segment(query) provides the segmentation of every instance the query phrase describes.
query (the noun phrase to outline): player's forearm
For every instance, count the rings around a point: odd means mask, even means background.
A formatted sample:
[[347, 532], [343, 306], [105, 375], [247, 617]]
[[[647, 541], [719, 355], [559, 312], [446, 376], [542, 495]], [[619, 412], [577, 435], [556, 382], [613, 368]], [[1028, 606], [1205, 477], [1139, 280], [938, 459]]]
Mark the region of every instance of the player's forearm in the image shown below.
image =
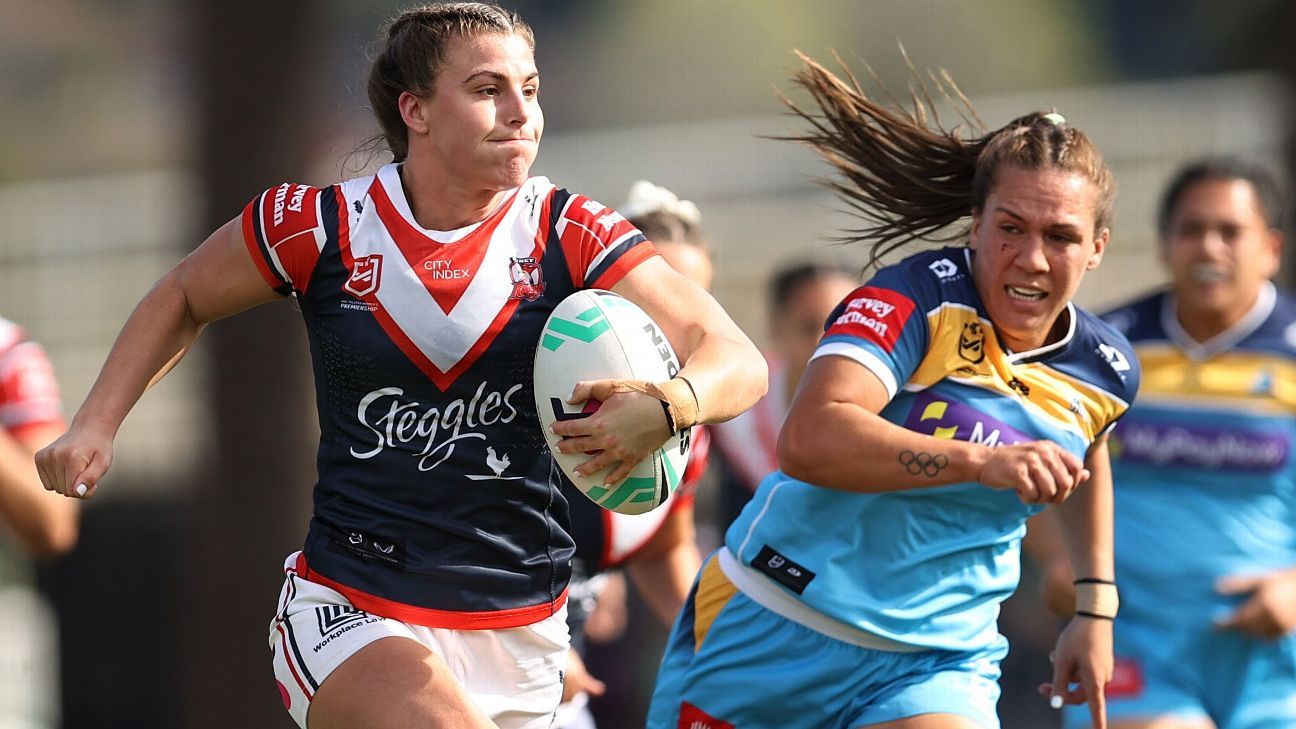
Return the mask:
[[122, 329], [91, 391], [73, 419], [73, 427], [90, 427], [115, 435], [126, 415], [149, 385], [160, 376], [181, 357], [204, 327], [191, 314], [184, 292], [179, 283], [178, 268], [162, 278], [137, 306]]
[[1090, 472], [1090, 478], [1075, 491], [1065, 503], [1053, 507], [1059, 537], [1077, 577], [1113, 581], [1115, 577], [1113, 523], [1113, 499], [1110, 463], [1105, 442], [1093, 448], [1086, 460], [1086, 467]]
[[715, 423], [730, 420], [751, 407], [765, 394], [768, 386], [768, 374], [766, 362], [760, 352], [740, 331], [732, 332], [719, 330], [702, 333], [697, 346], [679, 374], [687, 380], [696, 396], [700, 423]]
[[[5, 431], [0, 430], [0, 520], [16, 537], [26, 551], [33, 557], [42, 558], [53, 557], [66, 552], [74, 546], [77, 536], [77, 512], [75, 502], [44, 491], [33, 461], [34, 449], [15, 439]], [[33, 434], [33, 446], [43, 446], [62, 429], [52, 424], [42, 435]]]
[[694, 509], [690, 503], [669, 506], [671, 511], [649, 541], [627, 564], [626, 570], [645, 601], [664, 624], [669, 626], [686, 600], [701, 562], [701, 556], [697, 547], [694, 523]]
[[653, 559], [635, 559], [628, 565], [627, 570], [638, 591], [655, 615], [667, 626], [671, 625], [687, 598], [701, 561], [700, 553], [693, 542], [680, 544], [665, 554]]
[[799, 417], [789, 417], [780, 434], [778, 452], [780, 469], [791, 477], [823, 487], [849, 491], [873, 493], [925, 488], [977, 480], [990, 452], [987, 446], [920, 434], [893, 424], [854, 403], [835, 402], [825, 404]]

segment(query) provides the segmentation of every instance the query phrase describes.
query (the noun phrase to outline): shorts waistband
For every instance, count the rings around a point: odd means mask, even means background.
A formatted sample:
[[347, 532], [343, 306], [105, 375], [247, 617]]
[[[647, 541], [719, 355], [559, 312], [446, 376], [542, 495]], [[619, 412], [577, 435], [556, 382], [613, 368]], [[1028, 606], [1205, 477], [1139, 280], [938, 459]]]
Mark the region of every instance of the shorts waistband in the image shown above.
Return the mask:
[[721, 548], [717, 553], [718, 564], [725, 575], [743, 594], [758, 604], [784, 618], [834, 639], [863, 648], [887, 652], [905, 653], [926, 651], [930, 648], [895, 641], [846, 624], [811, 608], [801, 601], [788, 594], [777, 584], [761, 573], [743, 564], [726, 548]]

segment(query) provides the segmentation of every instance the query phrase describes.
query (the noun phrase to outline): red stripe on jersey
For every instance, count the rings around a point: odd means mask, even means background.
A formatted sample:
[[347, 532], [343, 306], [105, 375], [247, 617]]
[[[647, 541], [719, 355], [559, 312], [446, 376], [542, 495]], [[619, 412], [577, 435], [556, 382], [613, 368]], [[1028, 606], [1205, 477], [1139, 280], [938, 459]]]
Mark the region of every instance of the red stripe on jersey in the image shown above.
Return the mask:
[[261, 200], [261, 225], [265, 244], [294, 288], [300, 292], [305, 292], [321, 251], [316, 236], [322, 237], [318, 199], [322, 190], [304, 184], [284, 183], [267, 191]]
[[255, 229], [255, 218], [258, 214], [258, 203], [264, 196], [258, 196], [245, 207], [242, 222], [244, 241], [250, 256], [258, 272], [270, 287], [277, 291], [283, 289], [285, 283], [271, 267], [264, 255], [257, 240]]
[[637, 232], [634, 226], [616, 211], [582, 195], [573, 194], [562, 214], [560, 239], [573, 285], [578, 289], [584, 288], [585, 277], [598, 257], [615, 243]]
[[[440, 370], [403, 331], [377, 299], [377, 287], [373, 287], [359, 299], [371, 305], [373, 315], [388, 337], [440, 390], [444, 391], [486, 351], [514, 313], [520, 301], [516, 299], [509, 299], [477, 341], [452, 368], [446, 371]], [[339, 198], [339, 247], [342, 260], [348, 271], [355, 272], [356, 263], [350, 249], [349, 226], [347, 222], [346, 204], [339, 186], [336, 191]], [[531, 256], [539, 256], [544, 250], [537, 244], [539, 250], [533, 249]]]
[[62, 423], [60, 393], [53, 369], [43, 348], [35, 342], [23, 341], [11, 347], [0, 355], [0, 425], [16, 434], [23, 428]]
[[864, 286], [847, 296], [842, 312], [827, 329], [825, 336], [842, 334], [859, 338], [876, 343], [887, 353], [892, 352], [909, 317], [916, 307], [915, 302], [900, 292], [880, 287]]
[[649, 258], [658, 254], [654, 246], [647, 240], [634, 246], [627, 251], [590, 285], [590, 288], [610, 290], [627, 274], [635, 267]]
[[603, 537], [601, 554], [599, 560], [599, 570], [608, 570], [615, 566], [613, 562], [615, 538], [615, 521], [612, 510], [601, 509], [600, 513], [603, 529]]
[[52, 420], [26, 422], [21, 425], [8, 428], [7, 431], [14, 439], [20, 442], [25, 442], [29, 434], [49, 428], [53, 427], [62, 429], [66, 429], [66, 421], [61, 418], [51, 419]]
[[428, 238], [396, 210], [380, 180], [376, 176], [369, 192], [379, 216], [411, 268], [443, 311], [448, 315], [460, 299], [480, 267], [495, 231], [516, 198], [516, 191], [473, 231], [460, 240], [450, 243], [439, 243]]
[[295, 681], [308, 701], [313, 699], [313, 695], [308, 687], [300, 676], [291, 656], [292, 652], [289, 646], [289, 640], [281, 623], [275, 626], [281, 637], [282, 644], [282, 648], [279, 652], [282, 656], [292, 675]]
[[566, 589], [552, 602], [518, 608], [477, 612], [440, 610], [409, 605], [390, 600], [348, 587], [309, 569], [304, 553], [298, 556], [297, 571], [303, 578], [336, 590], [357, 608], [384, 617], [426, 627], [462, 630], [494, 630], [527, 626], [555, 615], [565, 603], [567, 596]]

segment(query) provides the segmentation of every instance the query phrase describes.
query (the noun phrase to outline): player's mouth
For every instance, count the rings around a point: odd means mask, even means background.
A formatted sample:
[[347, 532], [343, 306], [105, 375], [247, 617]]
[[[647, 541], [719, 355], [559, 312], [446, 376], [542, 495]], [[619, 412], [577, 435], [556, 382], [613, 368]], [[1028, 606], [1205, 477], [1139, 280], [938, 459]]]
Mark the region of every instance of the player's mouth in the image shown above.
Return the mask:
[[1048, 296], [1048, 292], [1034, 287], [1025, 287], [1021, 286], [1005, 285], [1004, 289], [1010, 299], [1017, 301], [1030, 302], [1036, 302], [1041, 301]]
[[1221, 283], [1225, 281], [1227, 277], [1227, 272], [1224, 267], [1217, 264], [1201, 263], [1191, 265], [1190, 272], [1190, 277], [1195, 282], [1204, 284]]

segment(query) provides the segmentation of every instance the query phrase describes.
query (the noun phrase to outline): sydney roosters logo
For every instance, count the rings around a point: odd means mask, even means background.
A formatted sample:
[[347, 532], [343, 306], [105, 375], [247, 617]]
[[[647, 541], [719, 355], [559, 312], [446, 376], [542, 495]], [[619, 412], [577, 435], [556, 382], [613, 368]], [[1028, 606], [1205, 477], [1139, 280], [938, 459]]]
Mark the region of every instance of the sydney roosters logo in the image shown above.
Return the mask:
[[375, 292], [379, 288], [382, 269], [382, 254], [376, 254], [355, 260], [351, 275], [342, 288], [358, 297], [363, 297]]
[[513, 288], [509, 299], [524, 299], [528, 301], [535, 301], [542, 295], [546, 287], [542, 274], [542, 270], [536, 258], [530, 257], [520, 258], [512, 257], [509, 267]]

